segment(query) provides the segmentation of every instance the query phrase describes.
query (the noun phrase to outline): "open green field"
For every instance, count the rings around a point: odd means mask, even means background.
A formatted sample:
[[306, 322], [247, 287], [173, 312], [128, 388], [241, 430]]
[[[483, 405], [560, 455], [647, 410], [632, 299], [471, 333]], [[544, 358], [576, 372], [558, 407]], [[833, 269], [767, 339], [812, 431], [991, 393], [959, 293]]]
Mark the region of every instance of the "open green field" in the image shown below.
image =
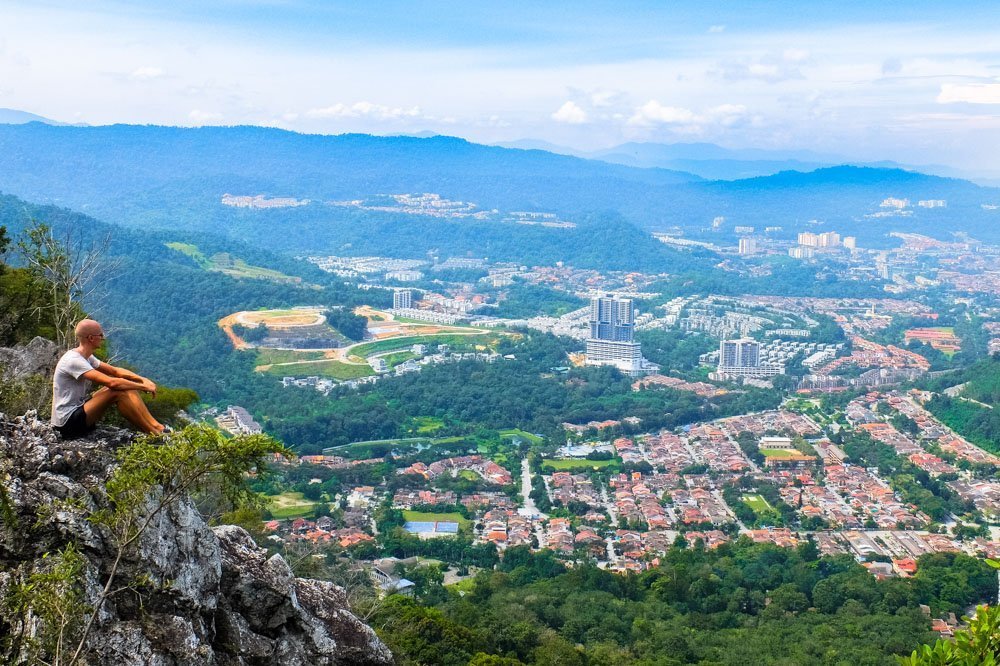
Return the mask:
[[445, 426], [444, 420], [436, 417], [424, 416], [414, 417], [412, 420], [418, 434], [427, 434], [435, 432]]
[[398, 365], [407, 361], [418, 357], [418, 355], [410, 351], [399, 351], [381, 357], [390, 369], [394, 368]]
[[458, 476], [461, 478], [472, 481], [478, 481], [482, 478], [473, 471], [465, 469], [458, 472]]
[[240, 259], [232, 256], [227, 253], [218, 253], [207, 258], [196, 245], [176, 242], [166, 244], [169, 248], [182, 253], [194, 260], [203, 270], [219, 272], [238, 278], [264, 279], [282, 282], [299, 282], [299, 278], [286, 275], [277, 271], [251, 265]]
[[403, 517], [406, 521], [423, 522], [457, 522], [462, 529], [466, 527], [472, 522], [456, 512], [446, 513], [440, 513], [422, 512], [410, 510], [403, 510]]
[[456, 592], [469, 594], [468, 593], [474, 592], [476, 581], [475, 577], [471, 576], [456, 583], [444, 586]]
[[584, 470], [604, 468], [614, 463], [620, 462], [616, 459], [608, 460], [564, 459], [545, 459], [542, 463], [542, 469], [549, 468], [558, 471]]
[[318, 376], [342, 381], [370, 376], [376, 373], [367, 365], [354, 365], [332, 360], [318, 360], [313, 362], [290, 365], [273, 366], [267, 370], [266, 374], [280, 377], [287, 376]]
[[742, 499], [753, 511], [759, 515], [769, 511], [773, 512], [773, 508], [761, 495], [755, 494], [743, 495]]
[[496, 336], [488, 335], [488, 332], [480, 329], [467, 329], [471, 332], [467, 334], [451, 333], [406, 336], [376, 341], [359, 345], [351, 349], [351, 355], [363, 358], [377, 353], [408, 348], [415, 344], [426, 344], [431, 343], [455, 345], [483, 345], [488, 346], [496, 343]]
[[519, 438], [534, 444], [540, 444], [544, 441], [543, 437], [518, 429], [509, 429], [505, 430], [501, 430], [499, 434], [504, 438]]
[[790, 455], [797, 455], [801, 453], [794, 449], [776, 449], [767, 448], [763, 449], [760, 449], [760, 453], [766, 457], [771, 457], [782, 458], [787, 457]]
[[274, 519], [288, 519], [311, 516], [315, 509], [317, 503], [304, 498], [303, 494], [298, 492], [288, 492], [273, 496], [265, 496], [267, 501], [267, 505]]
[[324, 358], [324, 352], [320, 351], [300, 351], [280, 349], [258, 348], [256, 365], [267, 365], [285, 363], [308, 360], [318, 360]]

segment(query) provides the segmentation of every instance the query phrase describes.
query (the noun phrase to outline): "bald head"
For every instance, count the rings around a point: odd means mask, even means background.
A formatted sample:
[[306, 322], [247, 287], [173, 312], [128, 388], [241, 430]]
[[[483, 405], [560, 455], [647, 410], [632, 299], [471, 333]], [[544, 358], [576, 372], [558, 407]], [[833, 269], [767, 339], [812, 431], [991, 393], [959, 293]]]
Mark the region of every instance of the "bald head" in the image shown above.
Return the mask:
[[103, 331], [100, 324], [96, 321], [91, 319], [84, 319], [78, 323], [75, 329], [75, 334], [77, 339], [81, 344], [87, 342], [91, 336], [100, 336], [103, 340]]

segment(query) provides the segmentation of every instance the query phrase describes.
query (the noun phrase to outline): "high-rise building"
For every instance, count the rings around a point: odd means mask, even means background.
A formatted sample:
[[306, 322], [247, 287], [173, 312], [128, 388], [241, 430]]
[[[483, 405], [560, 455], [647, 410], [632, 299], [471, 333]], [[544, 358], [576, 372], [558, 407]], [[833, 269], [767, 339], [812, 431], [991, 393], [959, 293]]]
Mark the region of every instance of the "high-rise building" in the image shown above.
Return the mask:
[[750, 338], [743, 338], [734, 340], [723, 340], [720, 344], [720, 367], [756, 367], [759, 363], [760, 343]]
[[591, 305], [589, 321], [590, 325], [590, 339], [613, 341], [629, 342], [633, 341], [634, 319], [633, 302], [629, 299], [620, 299], [612, 295], [601, 297], [596, 297], [591, 300]]
[[763, 377], [772, 376], [785, 373], [783, 366], [770, 364], [762, 364], [760, 360], [760, 343], [750, 338], [737, 339], [721, 341], [719, 351], [719, 361], [716, 376], [721, 379], [732, 379], [738, 377]]
[[790, 257], [798, 259], [808, 259], [813, 258], [815, 252], [812, 247], [804, 246], [789, 248], [788, 253]]
[[642, 358], [640, 343], [633, 340], [635, 315], [631, 299], [621, 299], [611, 295], [592, 298], [589, 318], [590, 328], [590, 336], [586, 343], [586, 365], [612, 365], [630, 376], [639, 376], [660, 369]]
[[818, 243], [819, 243], [817, 234], [810, 232], [803, 232], [798, 234], [798, 244], [803, 246], [814, 247], [818, 247]]
[[740, 255], [751, 255], [757, 252], [757, 244], [756, 239], [749, 237], [739, 238], [739, 248], [738, 250]]
[[412, 308], [412, 291], [408, 289], [396, 290], [393, 295], [393, 308], [398, 310], [401, 309], [408, 309]]
[[831, 231], [818, 234], [817, 241], [819, 247], [836, 247], [840, 245], [840, 235], [836, 232]]
[[847, 236], [843, 238], [843, 243], [844, 247], [850, 250], [854, 250], [857, 246], [856, 241], [856, 237], [851, 236]]

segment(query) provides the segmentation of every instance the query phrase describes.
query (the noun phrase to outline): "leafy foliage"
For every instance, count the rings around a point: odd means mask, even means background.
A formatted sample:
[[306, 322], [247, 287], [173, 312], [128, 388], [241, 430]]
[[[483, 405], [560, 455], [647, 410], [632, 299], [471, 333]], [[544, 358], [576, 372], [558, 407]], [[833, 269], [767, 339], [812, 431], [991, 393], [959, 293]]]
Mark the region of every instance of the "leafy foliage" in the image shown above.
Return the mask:
[[1000, 662], [1000, 607], [978, 606], [973, 619], [965, 618], [969, 623], [968, 629], [955, 632], [954, 641], [941, 639], [932, 645], [924, 645], [913, 651], [911, 656], [899, 659], [900, 666], [994, 666]]
[[[426, 594], [424, 603], [394, 596], [372, 617], [403, 664], [431, 663], [463, 665], [490, 654], [501, 663], [546, 664], [559, 663], [637, 665], [700, 663], [723, 664], [891, 664], [933, 636], [919, 604], [930, 604], [935, 613], [960, 607], [955, 602], [985, 598], [993, 589], [992, 569], [969, 557], [951, 554], [947, 568], [926, 556], [918, 561], [925, 578], [877, 581], [849, 556], [818, 558], [814, 543], [792, 550], [742, 539], [714, 550], [672, 548], [654, 568], [640, 574], [619, 575], [586, 565], [567, 570], [547, 550], [533, 554], [525, 547], [508, 548], [497, 571], [482, 571], [466, 596]], [[971, 578], [955, 578], [954, 571], [974, 572]]]

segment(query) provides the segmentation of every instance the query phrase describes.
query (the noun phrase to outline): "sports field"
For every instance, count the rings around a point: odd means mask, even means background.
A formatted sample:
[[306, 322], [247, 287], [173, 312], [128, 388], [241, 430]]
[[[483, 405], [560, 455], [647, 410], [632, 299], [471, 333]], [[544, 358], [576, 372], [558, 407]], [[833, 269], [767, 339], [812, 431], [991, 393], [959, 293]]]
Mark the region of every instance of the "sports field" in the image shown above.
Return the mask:
[[470, 524], [470, 521], [462, 516], [462, 514], [456, 512], [446, 513], [440, 513], [424, 512], [409, 510], [403, 510], [403, 519], [408, 522], [418, 523], [452, 522], [464, 526]]
[[759, 515], [769, 511], [773, 511], [773, 509], [769, 503], [759, 494], [752, 494], [748, 495], [743, 495], [742, 499], [753, 511]]

